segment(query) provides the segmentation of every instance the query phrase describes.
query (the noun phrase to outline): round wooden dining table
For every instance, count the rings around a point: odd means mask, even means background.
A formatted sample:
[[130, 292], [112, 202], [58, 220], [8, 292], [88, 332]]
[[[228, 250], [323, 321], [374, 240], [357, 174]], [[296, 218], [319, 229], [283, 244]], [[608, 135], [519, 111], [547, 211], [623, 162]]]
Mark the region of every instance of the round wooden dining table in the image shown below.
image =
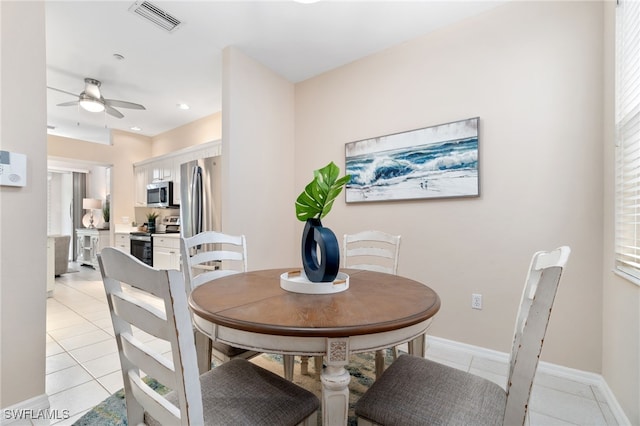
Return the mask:
[[196, 328], [213, 340], [254, 351], [287, 355], [324, 356], [326, 366], [321, 373], [322, 393], [322, 425], [343, 425], [347, 423], [350, 375], [345, 368], [352, 353], [373, 351], [415, 341], [421, 344], [409, 346], [410, 351], [424, 355], [424, 337], [433, 317], [440, 309], [440, 299], [432, 289], [421, 283], [401, 276], [369, 271], [346, 269], [340, 271], [349, 275], [349, 287], [345, 291], [328, 294], [307, 294], [288, 291], [280, 287], [280, 275], [297, 268], [252, 271], [236, 274], [213, 280], [198, 287], [191, 292], [189, 302]]

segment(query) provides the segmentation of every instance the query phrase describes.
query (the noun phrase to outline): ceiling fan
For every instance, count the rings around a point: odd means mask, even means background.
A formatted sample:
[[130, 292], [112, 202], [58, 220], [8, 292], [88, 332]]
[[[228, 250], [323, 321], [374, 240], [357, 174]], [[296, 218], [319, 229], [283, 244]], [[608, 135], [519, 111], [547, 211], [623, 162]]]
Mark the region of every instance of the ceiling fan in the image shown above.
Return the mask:
[[123, 119], [124, 115], [114, 107], [143, 110], [147, 109], [142, 105], [121, 100], [105, 99], [100, 92], [101, 81], [91, 78], [84, 78], [85, 88], [79, 95], [59, 89], [47, 86], [49, 89], [74, 96], [78, 98], [77, 100], [58, 104], [57, 106], [70, 106], [77, 105], [90, 112], [100, 112], [104, 111], [111, 116]]

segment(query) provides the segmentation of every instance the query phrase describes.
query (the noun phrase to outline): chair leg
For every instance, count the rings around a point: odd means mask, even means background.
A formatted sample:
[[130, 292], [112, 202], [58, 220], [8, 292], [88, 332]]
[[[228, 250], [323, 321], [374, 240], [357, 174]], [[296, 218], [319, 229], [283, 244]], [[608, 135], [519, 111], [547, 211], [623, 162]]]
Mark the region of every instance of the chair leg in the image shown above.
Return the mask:
[[308, 375], [309, 373], [308, 369], [309, 361], [309, 356], [301, 356], [301, 374], [304, 375]]
[[375, 369], [376, 379], [380, 378], [380, 377], [384, 371], [385, 367], [385, 350], [377, 350], [375, 353]]
[[194, 333], [198, 368], [201, 375], [210, 370], [211, 370], [212, 354], [212, 342], [210, 338], [199, 331], [195, 330]]
[[293, 380], [294, 366], [294, 356], [292, 355], [283, 355], [284, 375], [285, 379], [291, 381]]
[[423, 334], [408, 342], [408, 349], [410, 354], [425, 358], [426, 354], [426, 336], [427, 335]]
[[[322, 372], [323, 366], [323, 356], [314, 356], [314, 371], [319, 377]], [[309, 375], [308, 362], [309, 356], [301, 356], [301, 374], [305, 375]]]
[[319, 377], [322, 372], [323, 366], [323, 357], [321, 356], [315, 356], [314, 359], [314, 368], [315, 372]]
[[397, 346], [395, 346], [392, 348], [393, 360], [395, 361], [399, 356], [399, 350]]

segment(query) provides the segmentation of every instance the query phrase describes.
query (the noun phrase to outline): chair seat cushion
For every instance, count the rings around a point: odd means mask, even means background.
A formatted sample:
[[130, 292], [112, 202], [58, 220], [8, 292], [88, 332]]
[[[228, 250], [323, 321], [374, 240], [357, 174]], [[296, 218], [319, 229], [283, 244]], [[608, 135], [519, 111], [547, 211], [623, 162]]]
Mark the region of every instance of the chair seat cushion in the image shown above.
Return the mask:
[[[200, 376], [205, 425], [296, 425], [315, 412], [320, 406], [318, 398], [312, 393], [263, 368], [243, 359], [233, 359]], [[171, 391], [166, 399], [177, 405], [177, 394]], [[150, 426], [159, 424], [146, 413], [145, 418]]]
[[506, 401], [506, 393], [500, 386], [488, 380], [426, 359], [408, 355], [402, 355], [390, 365], [382, 375], [359, 400], [355, 407], [356, 415], [381, 425], [401, 425], [405, 426], [418, 425], [502, 425]]

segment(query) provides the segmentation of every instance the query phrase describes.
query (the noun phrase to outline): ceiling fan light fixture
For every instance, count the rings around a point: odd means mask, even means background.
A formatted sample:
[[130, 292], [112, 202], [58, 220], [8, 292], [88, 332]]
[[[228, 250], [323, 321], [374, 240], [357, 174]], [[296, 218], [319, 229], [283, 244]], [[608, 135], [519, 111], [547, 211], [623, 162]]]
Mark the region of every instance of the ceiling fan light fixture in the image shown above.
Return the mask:
[[88, 98], [87, 98], [79, 100], [79, 104], [80, 106], [87, 111], [92, 112], [100, 112], [104, 111], [105, 107], [102, 103], [97, 100]]

